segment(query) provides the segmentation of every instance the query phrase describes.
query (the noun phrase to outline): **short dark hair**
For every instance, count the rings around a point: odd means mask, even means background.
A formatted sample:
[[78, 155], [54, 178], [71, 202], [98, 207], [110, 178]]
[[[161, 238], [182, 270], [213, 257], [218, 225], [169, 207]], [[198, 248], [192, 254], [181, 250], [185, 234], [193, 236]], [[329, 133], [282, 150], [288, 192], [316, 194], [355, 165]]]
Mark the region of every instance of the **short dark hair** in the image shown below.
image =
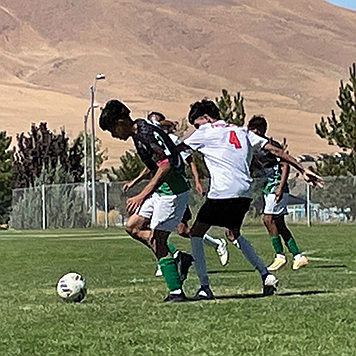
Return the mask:
[[250, 130], [257, 129], [262, 132], [265, 133], [266, 133], [267, 129], [267, 121], [263, 115], [253, 115], [250, 119], [248, 123], [248, 129]]
[[108, 101], [105, 105], [101, 112], [99, 119], [99, 126], [103, 131], [107, 130], [111, 130], [116, 124], [120, 120], [127, 119], [125, 118], [130, 118], [130, 109], [118, 100], [114, 99]]
[[167, 133], [174, 133], [176, 130], [178, 123], [177, 121], [163, 120], [164, 121], [160, 121], [160, 126], [164, 132], [165, 131]]
[[206, 115], [205, 114], [214, 119], [220, 119], [220, 114], [219, 110], [217, 106], [213, 101], [207, 99], [203, 99], [200, 101], [198, 101], [191, 105], [188, 117], [190, 124], [194, 125], [194, 122], [198, 117]]
[[147, 119], [152, 121], [152, 117], [155, 116], [156, 116], [160, 119], [158, 121], [160, 122], [167, 119], [165, 117], [162, 113], [154, 111], [150, 111], [147, 116]]

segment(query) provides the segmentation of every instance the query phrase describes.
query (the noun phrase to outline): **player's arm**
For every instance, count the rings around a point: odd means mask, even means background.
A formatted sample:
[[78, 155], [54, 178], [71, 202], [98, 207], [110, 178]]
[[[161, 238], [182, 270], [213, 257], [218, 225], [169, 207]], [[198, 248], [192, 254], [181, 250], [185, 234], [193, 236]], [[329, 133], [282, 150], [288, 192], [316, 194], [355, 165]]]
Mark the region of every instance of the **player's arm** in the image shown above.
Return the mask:
[[137, 177], [130, 181], [125, 183], [122, 188], [124, 192], [126, 192], [135, 185], [140, 182], [147, 177], [150, 173], [151, 172], [149, 168], [147, 167], [145, 167], [139, 174]]
[[171, 170], [171, 164], [168, 159], [166, 159], [158, 163], [158, 169], [154, 175], [148, 183], [139, 194], [131, 198], [127, 199], [126, 208], [129, 213], [132, 214], [140, 207], [147, 196], [152, 193], [161, 182], [162, 178]]
[[323, 179], [310, 170], [303, 167], [295, 158], [284, 151], [280, 148], [276, 147], [269, 143], [266, 143], [263, 148], [269, 151], [294, 167], [302, 174], [303, 178], [307, 183], [312, 185], [315, 186], [323, 187], [324, 183]]
[[198, 172], [197, 167], [193, 159], [192, 155], [191, 155], [186, 158], [186, 161], [188, 164], [192, 173], [196, 190], [203, 196], [204, 196], [206, 192], [205, 191], [200, 181], [199, 173]]
[[279, 184], [276, 189], [275, 191], [276, 201], [278, 201], [281, 199], [283, 192], [283, 187], [286, 183], [288, 178], [290, 169], [290, 165], [287, 162], [281, 161], [280, 160], [279, 165], [281, 169], [281, 178]]

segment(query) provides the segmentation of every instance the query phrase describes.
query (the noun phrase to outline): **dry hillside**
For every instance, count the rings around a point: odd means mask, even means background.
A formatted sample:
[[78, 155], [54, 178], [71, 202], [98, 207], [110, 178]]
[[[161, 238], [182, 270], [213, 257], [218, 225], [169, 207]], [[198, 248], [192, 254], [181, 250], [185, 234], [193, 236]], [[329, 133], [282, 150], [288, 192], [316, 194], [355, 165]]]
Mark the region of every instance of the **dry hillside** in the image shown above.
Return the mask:
[[[180, 119], [185, 115], [191, 102], [206, 96], [216, 98], [224, 87], [231, 92], [240, 91], [244, 97], [247, 114], [264, 113], [270, 121], [269, 133], [277, 139], [287, 137], [290, 150], [293, 154], [328, 152], [338, 150], [329, 146], [314, 133], [314, 124], [334, 108], [340, 79], [348, 79], [348, 68], [356, 59], [356, 11], [340, 8], [321, 0], [145, 0], [39, 0], [35, 2], [22, 0], [0, 0], [0, 48], [1, 130], [5, 130], [15, 138], [17, 132], [28, 131], [31, 122], [47, 121], [51, 130], [57, 130], [63, 125], [72, 138], [82, 129], [83, 117], [89, 104], [89, 87], [97, 73], [105, 73], [107, 80], [98, 82], [96, 99], [100, 104], [113, 97], [121, 98], [131, 107], [134, 116], [141, 116], [151, 109], [162, 111], [171, 119]], [[105, 147], [109, 148], [109, 165], [118, 165], [118, 156], [133, 144], [115, 141], [107, 134], [97, 131]]]

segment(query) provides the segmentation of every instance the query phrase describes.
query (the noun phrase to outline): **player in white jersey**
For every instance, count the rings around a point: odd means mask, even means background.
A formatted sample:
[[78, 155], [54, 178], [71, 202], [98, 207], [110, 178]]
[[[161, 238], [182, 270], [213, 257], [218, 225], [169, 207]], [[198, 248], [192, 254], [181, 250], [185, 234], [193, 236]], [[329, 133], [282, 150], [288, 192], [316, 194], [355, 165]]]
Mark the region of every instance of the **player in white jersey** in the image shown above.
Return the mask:
[[270, 145], [266, 139], [248, 131], [246, 127], [239, 127], [227, 123], [220, 119], [219, 110], [213, 101], [204, 99], [192, 105], [188, 116], [189, 122], [197, 128], [184, 142], [180, 148], [197, 150], [202, 153], [211, 177], [209, 190], [206, 201], [200, 209], [193, 225], [190, 230], [193, 255], [196, 269], [201, 285], [196, 294], [196, 299], [213, 299], [213, 294], [210, 288], [206, 268], [204, 252], [200, 239], [212, 225], [225, 227], [231, 230], [244, 256], [259, 272], [262, 278], [264, 295], [270, 295], [275, 292], [278, 281], [267, 269], [250, 244], [240, 233], [240, 229], [244, 216], [248, 212], [251, 200], [250, 184], [252, 180], [249, 171], [249, 166], [255, 147], [264, 148], [281, 157], [295, 167], [302, 173], [305, 180], [315, 185], [322, 185], [322, 180], [309, 170], [304, 169], [294, 158], [283, 151]]

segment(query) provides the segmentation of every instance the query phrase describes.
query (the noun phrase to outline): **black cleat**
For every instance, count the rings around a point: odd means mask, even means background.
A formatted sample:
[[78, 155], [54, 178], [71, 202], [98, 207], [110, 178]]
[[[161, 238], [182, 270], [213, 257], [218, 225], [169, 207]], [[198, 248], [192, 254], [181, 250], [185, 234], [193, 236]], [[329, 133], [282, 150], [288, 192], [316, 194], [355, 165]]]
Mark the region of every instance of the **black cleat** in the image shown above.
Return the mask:
[[265, 296], [269, 296], [274, 294], [277, 290], [278, 282], [279, 282], [277, 278], [272, 274], [267, 274], [264, 279], [263, 282], [263, 295]]
[[189, 269], [192, 264], [194, 260], [193, 256], [190, 254], [183, 252], [179, 251], [176, 261], [178, 267], [178, 271], [180, 276], [181, 281], [183, 282], [187, 277]]
[[183, 302], [188, 300], [189, 299], [185, 296], [184, 292], [179, 293], [181, 294], [169, 294], [165, 297], [163, 301], [166, 302]]
[[195, 300], [213, 300], [214, 298], [214, 296], [209, 286], [201, 286], [198, 290], [193, 298]]

